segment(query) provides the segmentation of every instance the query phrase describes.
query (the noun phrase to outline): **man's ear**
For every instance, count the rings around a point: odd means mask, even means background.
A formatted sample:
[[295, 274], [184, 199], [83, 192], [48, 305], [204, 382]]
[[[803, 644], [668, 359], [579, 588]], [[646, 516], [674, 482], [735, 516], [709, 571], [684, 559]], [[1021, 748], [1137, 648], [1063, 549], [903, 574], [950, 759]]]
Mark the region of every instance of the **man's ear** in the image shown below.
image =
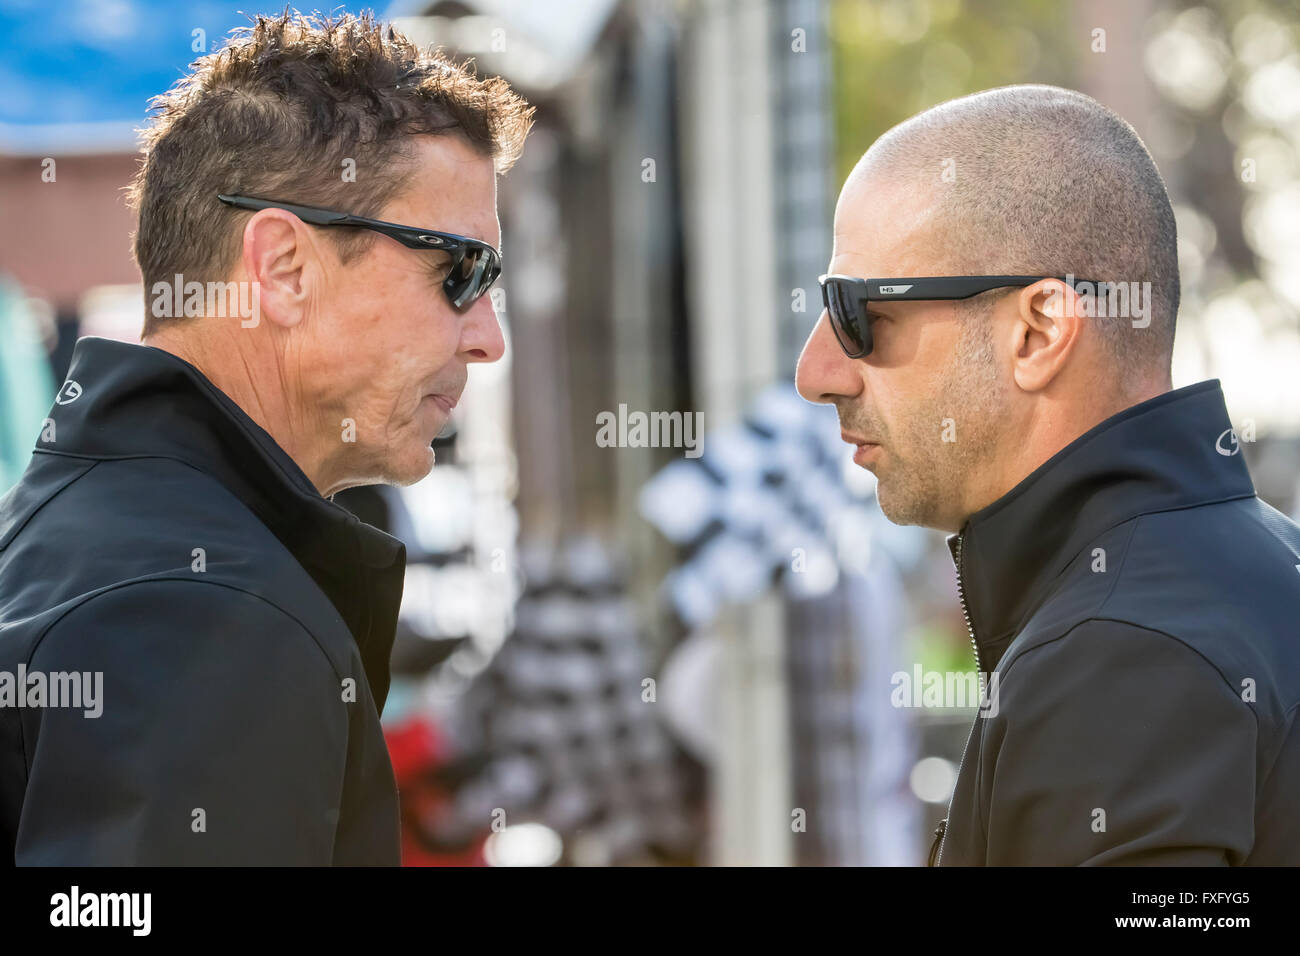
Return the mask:
[[279, 209], [265, 209], [254, 214], [246, 224], [242, 238], [242, 264], [249, 281], [254, 283], [262, 317], [274, 324], [286, 328], [295, 326], [305, 318], [311, 297], [311, 285], [320, 275], [317, 249], [307, 228], [295, 215]]
[[1012, 323], [1014, 339], [1013, 343], [1012, 368], [1017, 385], [1024, 391], [1035, 392], [1046, 388], [1062, 370], [1079, 343], [1085, 308], [1082, 299], [1070, 285], [1058, 279], [1045, 279], [1024, 288], [1013, 300], [1016, 310]]

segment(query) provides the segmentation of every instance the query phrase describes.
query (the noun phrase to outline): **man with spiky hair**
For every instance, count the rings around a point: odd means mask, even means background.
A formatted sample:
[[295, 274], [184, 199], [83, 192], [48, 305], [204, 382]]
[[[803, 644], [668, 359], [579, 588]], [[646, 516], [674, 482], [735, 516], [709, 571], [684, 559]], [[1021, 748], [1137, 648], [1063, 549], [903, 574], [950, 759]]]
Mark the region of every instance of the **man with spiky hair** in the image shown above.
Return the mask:
[[404, 546], [329, 500], [338, 490], [362, 484], [416, 482], [434, 465], [431, 444], [460, 398], [470, 363], [497, 361], [505, 347], [488, 292], [501, 269], [496, 179], [519, 157], [533, 112], [501, 79], [479, 79], [468, 67], [422, 50], [370, 16], [308, 17], [287, 13], [254, 20], [157, 100], [132, 198], [140, 215], [134, 245], [147, 296], [141, 345], [82, 338], [24, 477], [0, 503], [0, 672], [102, 674], [102, 714], [46, 706], [0, 707], [0, 837], [17, 864], [397, 864], [398, 799], [380, 723], [405, 563]]
[[831, 267], [822, 281], [825, 308], [800, 357], [796, 384], [806, 400], [834, 404], [857, 464], [875, 473], [878, 504], [890, 521], [947, 530], [977, 670], [987, 677], [990, 698], [971, 729], [948, 814], [933, 843], [931, 861], [943, 865], [1300, 865], [1300, 642], [1300, 528], [1257, 497], [1217, 380], [1172, 389], [1171, 358], [1180, 290], [1175, 219], [1163, 180], [1133, 127], [1089, 96], [1061, 88], [1033, 85], [989, 90], [938, 105], [889, 130], [863, 156], [839, 196]]

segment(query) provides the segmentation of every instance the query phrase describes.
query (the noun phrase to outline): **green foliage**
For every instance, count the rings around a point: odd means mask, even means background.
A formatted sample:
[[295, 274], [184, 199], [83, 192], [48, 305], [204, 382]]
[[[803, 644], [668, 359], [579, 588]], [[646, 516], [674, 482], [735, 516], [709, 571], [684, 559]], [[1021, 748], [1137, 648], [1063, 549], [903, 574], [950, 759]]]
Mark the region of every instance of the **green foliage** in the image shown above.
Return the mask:
[[1049, 0], [1028, 0], [1011, 4], [987, 0], [834, 0], [830, 20], [833, 72], [837, 187], [876, 137], [912, 115], [940, 102], [979, 90], [1016, 83], [1039, 82], [1067, 85], [1077, 58], [1088, 51], [1089, 38], [1081, 26], [1068, 24], [1069, 5]]

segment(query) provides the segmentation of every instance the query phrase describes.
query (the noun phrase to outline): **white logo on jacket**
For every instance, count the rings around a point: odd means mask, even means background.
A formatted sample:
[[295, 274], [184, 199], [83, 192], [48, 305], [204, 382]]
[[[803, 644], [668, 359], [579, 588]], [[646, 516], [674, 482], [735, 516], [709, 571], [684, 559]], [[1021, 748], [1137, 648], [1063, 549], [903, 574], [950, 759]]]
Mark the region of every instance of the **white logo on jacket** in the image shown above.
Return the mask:
[[[1221, 433], [1216, 442], [1216, 450], [1220, 455], [1227, 456], [1236, 455], [1240, 450], [1240, 445], [1235, 431], [1230, 428]], [[1223, 440], [1225, 436], [1230, 436], [1231, 444], [1231, 450], [1223, 448]]]
[[83, 390], [81, 385], [74, 380], [69, 379], [64, 383], [56, 397], [56, 404], [63, 405], [69, 404], [81, 396]]

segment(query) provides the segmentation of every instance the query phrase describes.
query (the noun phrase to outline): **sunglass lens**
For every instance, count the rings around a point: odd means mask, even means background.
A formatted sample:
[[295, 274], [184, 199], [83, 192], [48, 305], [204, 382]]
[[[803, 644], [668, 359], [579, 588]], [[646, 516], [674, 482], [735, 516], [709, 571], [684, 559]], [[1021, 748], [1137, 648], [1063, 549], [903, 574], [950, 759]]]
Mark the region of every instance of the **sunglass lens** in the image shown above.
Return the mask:
[[489, 289], [500, 272], [499, 260], [494, 251], [482, 247], [472, 246], [466, 248], [455, 263], [444, 284], [452, 304], [459, 309], [469, 306]]
[[837, 339], [848, 356], [854, 358], [865, 356], [870, 351], [872, 344], [869, 325], [865, 313], [866, 305], [846, 283], [830, 280], [825, 283], [825, 302]]
[[489, 261], [483, 271], [482, 288], [480, 295], [486, 293], [496, 281], [500, 275], [501, 271], [501, 265], [499, 257], [493, 253], [488, 257]]

